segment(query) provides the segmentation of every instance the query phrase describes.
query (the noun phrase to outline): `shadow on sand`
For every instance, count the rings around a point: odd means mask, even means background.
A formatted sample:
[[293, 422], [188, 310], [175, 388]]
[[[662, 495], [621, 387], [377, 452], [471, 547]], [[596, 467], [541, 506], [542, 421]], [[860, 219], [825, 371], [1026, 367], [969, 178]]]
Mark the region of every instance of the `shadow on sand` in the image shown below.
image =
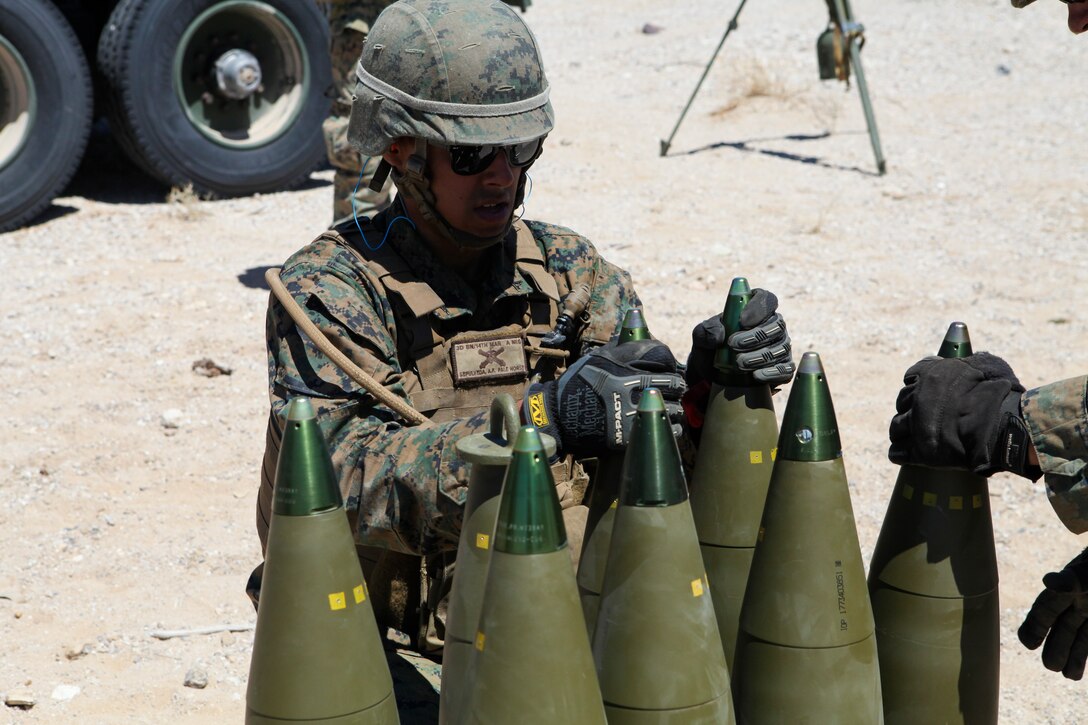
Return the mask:
[[[747, 153], [753, 153], [834, 170], [852, 172], [866, 176], [879, 177], [878, 171], [828, 162], [819, 156], [802, 154], [760, 147], [753, 145], [779, 141], [816, 141], [830, 138], [832, 134], [826, 131], [818, 134], [795, 134], [777, 137], [759, 138], [727, 142], [723, 141], [684, 151], [675, 151], [668, 153], [665, 157], [693, 155], [724, 148], [728, 148]], [[864, 132], [845, 132], [837, 135], [864, 135]]]

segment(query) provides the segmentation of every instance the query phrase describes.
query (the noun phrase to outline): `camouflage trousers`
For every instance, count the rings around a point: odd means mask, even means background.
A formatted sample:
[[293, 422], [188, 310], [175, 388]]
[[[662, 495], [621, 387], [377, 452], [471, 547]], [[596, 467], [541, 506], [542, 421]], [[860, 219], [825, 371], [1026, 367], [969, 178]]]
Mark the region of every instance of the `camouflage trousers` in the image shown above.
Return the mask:
[[333, 224], [350, 219], [353, 215], [370, 216], [387, 206], [392, 198], [389, 184], [379, 192], [371, 191], [368, 187], [380, 159], [361, 156], [350, 144], [347, 137], [347, 131], [355, 82], [355, 70], [370, 26], [383, 8], [393, 0], [334, 0], [325, 3], [328, 7], [331, 65], [336, 96], [332, 103], [329, 116], [322, 125], [328, 158], [335, 171], [333, 186]]

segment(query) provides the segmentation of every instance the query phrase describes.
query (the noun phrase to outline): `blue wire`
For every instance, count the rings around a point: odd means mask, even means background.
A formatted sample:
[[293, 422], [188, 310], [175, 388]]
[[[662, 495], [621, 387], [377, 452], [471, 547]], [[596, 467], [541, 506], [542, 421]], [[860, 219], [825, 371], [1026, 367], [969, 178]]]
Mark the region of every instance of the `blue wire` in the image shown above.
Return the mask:
[[526, 211], [526, 203], [531, 195], [532, 191], [532, 179], [527, 172], [525, 175], [528, 187], [520, 206], [520, 214], [515, 213], [514, 221], [518, 221], [522, 219]]
[[[361, 227], [356, 205], [357, 201], [356, 196], [367, 167], [371, 161], [371, 157], [367, 157], [360, 172], [359, 178], [354, 188], [351, 201], [353, 216], [353, 220], [365, 245], [371, 251], [376, 251], [384, 245], [393, 226], [396, 222], [402, 220], [406, 222], [415, 230], [416, 226], [412, 220], [407, 217], [402, 215], [396, 217], [390, 221], [381, 242], [376, 247], [371, 245]], [[370, 221], [370, 217], [364, 217], [365, 221]]]

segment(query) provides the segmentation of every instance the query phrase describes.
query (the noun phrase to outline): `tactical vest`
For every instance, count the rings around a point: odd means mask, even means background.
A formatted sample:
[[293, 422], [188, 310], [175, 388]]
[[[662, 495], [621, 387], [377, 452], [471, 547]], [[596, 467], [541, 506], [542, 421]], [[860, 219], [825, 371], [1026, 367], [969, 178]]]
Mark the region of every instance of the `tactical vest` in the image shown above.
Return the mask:
[[[560, 298], [570, 290], [561, 289], [547, 269], [545, 259], [527, 226], [520, 222], [515, 225], [516, 237], [515, 267], [534, 289], [527, 299], [527, 307], [520, 318], [493, 330], [460, 332], [452, 335], [443, 330], [443, 321], [432, 314], [444, 306], [442, 299], [425, 283], [419, 280], [399, 253], [385, 244], [377, 250], [361, 249], [335, 231], [326, 232], [321, 237], [349, 250], [373, 271], [391, 304], [396, 324], [396, 340], [399, 363], [405, 377], [404, 384], [412, 406], [438, 424], [487, 409], [495, 395], [506, 392], [520, 399], [529, 375], [538, 373], [545, 380], [564, 369], [564, 353], [540, 347], [540, 339], [555, 326]], [[515, 346], [520, 360], [511, 360]]]
[[[447, 337], [442, 318], [433, 314], [445, 304], [431, 287], [417, 278], [401, 255], [386, 244], [375, 250], [361, 248], [333, 229], [319, 236], [351, 252], [379, 281], [378, 293], [390, 302], [395, 321], [397, 354], [405, 389], [413, 407], [437, 424], [487, 410], [496, 394], [505, 392], [520, 400], [529, 377], [538, 374], [542, 380], [554, 379], [565, 370], [566, 353], [541, 347], [541, 338], [555, 327], [561, 298], [571, 291], [549, 274], [544, 257], [529, 228], [521, 221], [514, 225], [516, 236], [515, 267], [533, 288], [520, 319], [489, 331], [465, 331]], [[448, 592], [453, 553], [425, 558], [357, 545], [379, 623], [409, 634], [420, 649], [440, 649], [443, 636], [443, 600]], [[269, 421], [257, 511], [257, 527], [263, 549], [266, 542], [281, 429], [273, 414]], [[574, 503], [579, 503], [588, 479], [580, 465], [568, 455], [551, 467], [557, 484], [571, 483]], [[259, 590], [260, 566], [246, 587], [255, 602]], [[354, 532], [359, 512], [352, 510], [348, 515]], [[516, 345], [522, 364], [510, 359]], [[505, 370], [487, 370], [501, 364]]]

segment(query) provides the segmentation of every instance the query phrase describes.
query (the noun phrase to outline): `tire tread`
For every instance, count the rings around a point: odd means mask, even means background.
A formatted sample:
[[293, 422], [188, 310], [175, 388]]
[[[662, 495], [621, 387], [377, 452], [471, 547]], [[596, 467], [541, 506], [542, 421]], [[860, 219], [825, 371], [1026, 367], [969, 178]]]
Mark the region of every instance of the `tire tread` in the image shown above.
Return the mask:
[[[65, 151], [57, 155], [60, 161], [51, 168], [38, 164], [35, 173], [46, 171], [51, 178], [44, 182], [40, 190], [16, 208], [6, 209], [0, 204], [0, 233], [18, 228], [37, 217], [68, 184], [78, 168], [86, 148], [92, 126], [93, 93], [90, 69], [75, 32], [59, 9], [47, 0], [9, 0], [3, 14], [24, 12], [22, 17], [32, 19], [31, 25], [40, 30], [47, 29], [61, 36], [56, 50], [47, 54], [51, 60], [59, 62], [70, 49], [75, 56], [64, 60], [64, 67], [58, 66], [59, 78], [73, 81], [61, 90], [62, 96], [74, 110], [75, 128], [66, 130], [56, 144]], [[3, 32], [3, 18], [0, 18], [0, 32]], [[1, 183], [6, 171], [0, 171]], [[17, 158], [13, 166], [19, 165]], [[6, 200], [0, 195], [0, 202]]]

